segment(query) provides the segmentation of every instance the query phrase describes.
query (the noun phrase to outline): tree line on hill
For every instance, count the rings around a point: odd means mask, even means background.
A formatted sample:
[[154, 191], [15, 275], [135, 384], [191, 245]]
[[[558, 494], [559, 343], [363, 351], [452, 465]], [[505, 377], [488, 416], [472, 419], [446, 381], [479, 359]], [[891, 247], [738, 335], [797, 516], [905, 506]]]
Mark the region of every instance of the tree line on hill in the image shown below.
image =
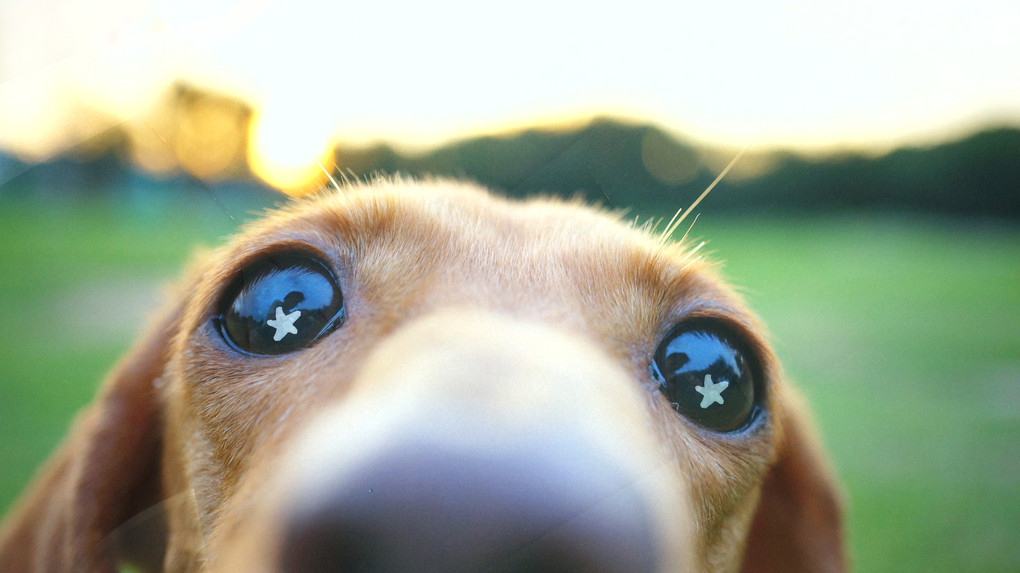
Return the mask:
[[[579, 194], [612, 207], [678, 205], [690, 202], [713, 181], [732, 154], [702, 149], [679, 140], [650, 125], [633, 125], [602, 119], [572, 131], [528, 130], [511, 136], [468, 138], [417, 156], [402, 154], [385, 144], [366, 149], [338, 149], [337, 165], [358, 176], [377, 171], [389, 173], [436, 174], [470, 178], [518, 197], [544, 192], [566, 195]], [[983, 131], [957, 141], [924, 148], [903, 148], [877, 157], [855, 154], [814, 158], [784, 152], [749, 161], [770, 164], [756, 173], [724, 178], [712, 193], [712, 209], [749, 212], [821, 212], [853, 209], [926, 212], [1020, 218], [1020, 129], [1001, 128]], [[703, 159], [712, 152], [713, 162]]]
[[[482, 136], [453, 142], [424, 153], [404, 153], [385, 143], [369, 147], [339, 146], [334, 156], [338, 174], [365, 178], [377, 174], [435, 175], [468, 178], [513, 196], [549, 193], [571, 196], [579, 194], [610, 207], [673, 208], [687, 204], [710, 184], [733, 153], [690, 144], [652, 125], [597, 119], [581, 126], [561, 129], [536, 128], [498, 136]], [[1020, 218], [1020, 129], [1006, 127], [982, 131], [956, 141], [926, 147], [902, 148], [876, 157], [852, 153], [814, 157], [782, 152], [747, 157], [752, 168], [722, 180], [711, 196], [712, 208], [717, 211], [822, 213], [843, 210], [876, 210], [986, 216], [1010, 219]], [[232, 166], [228, 176], [213, 177], [193, 175], [180, 168], [155, 177], [130, 164], [130, 137], [115, 133], [103, 149], [84, 156], [71, 153], [37, 164], [26, 164], [0, 154], [0, 195], [52, 195], [117, 193], [129, 189], [137, 196], [155, 195], [161, 190], [193, 188], [231, 189], [244, 193], [262, 193], [270, 191], [243, 166]]]

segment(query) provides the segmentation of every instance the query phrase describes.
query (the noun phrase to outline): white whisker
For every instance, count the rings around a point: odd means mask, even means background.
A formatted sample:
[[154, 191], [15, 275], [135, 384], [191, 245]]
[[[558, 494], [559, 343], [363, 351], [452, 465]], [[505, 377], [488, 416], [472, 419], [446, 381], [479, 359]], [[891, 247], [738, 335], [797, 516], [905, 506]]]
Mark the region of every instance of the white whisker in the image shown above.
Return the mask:
[[689, 207], [685, 210], [681, 209], [677, 211], [664, 231], [660, 238], [660, 243], [664, 244], [676, 229], [690, 213], [714, 188], [727, 174], [736, 164], [748, 149], [749, 145], [745, 145], [729, 163], [719, 174], [715, 179]]
[[339, 192], [341, 188], [337, 181], [332, 175], [324, 166], [321, 162], [318, 164], [320, 168], [325, 174], [331, 183], [334, 189]]

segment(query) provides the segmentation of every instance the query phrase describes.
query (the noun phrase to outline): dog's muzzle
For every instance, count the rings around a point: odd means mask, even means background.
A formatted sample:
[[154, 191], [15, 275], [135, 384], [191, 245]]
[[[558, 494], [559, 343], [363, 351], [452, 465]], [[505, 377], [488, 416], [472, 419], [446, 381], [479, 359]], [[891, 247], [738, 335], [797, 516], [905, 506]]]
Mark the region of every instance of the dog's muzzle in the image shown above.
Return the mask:
[[300, 439], [287, 469], [280, 473], [285, 502], [278, 510], [281, 543], [274, 559], [281, 571], [436, 572], [531, 571], [648, 572], [685, 570], [690, 553], [687, 509], [683, 482], [655, 439], [648, 402], [653, 396], [628, 370], [583, 336], [490, 313], [456, 311], [429, 315], [401, 328], [376, 349], [340, 403], [316, 419]]

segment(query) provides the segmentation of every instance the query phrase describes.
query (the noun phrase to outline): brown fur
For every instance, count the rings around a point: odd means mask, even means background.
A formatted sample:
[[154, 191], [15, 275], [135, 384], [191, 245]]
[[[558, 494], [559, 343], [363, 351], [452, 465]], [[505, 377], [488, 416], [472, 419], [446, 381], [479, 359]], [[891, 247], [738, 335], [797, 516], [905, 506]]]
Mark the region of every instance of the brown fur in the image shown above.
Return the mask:
[[[403, 428], [427, 427], [433, 408], [451, 408], [468, 420], [480, 409], [487, 413], [464, 435], [449, 436], [496, 448], [503, 437], [537, 427], [592, 439], [637, 482], [654, 510], [653, 523], [662, 553], [661, 570], [758, 571], [844, 571], [839, 494], [801, 404], [785, 381], [755, 319], [707, 265], [681, 245], [662, 245], [653, 237], [579, 204], [540, 200], [514, 204], [460, 183], [387, 180], [305, 200], [256, 224], [193, 268], [178, 296], [111, 374], [104, 388], [0, 529], [0, 571], [115, 571], [118, 561], [169, 571], [270, 571], [279, 559], [282, 515], [300, 492], [294, 484], [322, 471], [316, 466], [345, 463], [344, 443], [318, 461], [309, 427], [338, 417], [345, 433], [373, 424]], [[337, 270], [349, 315], [346, 324], [308, 349], [281, 357], [253, 358], [229, 352], [209, 325], [223, 289], [241, 267], [261, 253], [301, 244], [322, 254]], [[742, 334], [761, 362], [768, 397], [766, 421], [759, 430], [735, 437], [700, 430], [673, 411], [649, 378], [647, 367], [658, 340], [680, 319], [711, 315]], [[476, 364], [503, 364], [485, 354], [491, 344], [519, 350], [503, 384], [491, 390], [431, 375], [428, 364], [445, 364], [444, 348], [465, 354], [457, 364], [484, 377], [503, 375]], [[585, 373], [569, 386], [544, 378], [539, 385], [523, 373], [549, 367], [556, 373]], [[405, 371], [400, 358], [410, 355], [424, 365]], [[519, 401], [529, 404], [526, 414], [508, 410]]]

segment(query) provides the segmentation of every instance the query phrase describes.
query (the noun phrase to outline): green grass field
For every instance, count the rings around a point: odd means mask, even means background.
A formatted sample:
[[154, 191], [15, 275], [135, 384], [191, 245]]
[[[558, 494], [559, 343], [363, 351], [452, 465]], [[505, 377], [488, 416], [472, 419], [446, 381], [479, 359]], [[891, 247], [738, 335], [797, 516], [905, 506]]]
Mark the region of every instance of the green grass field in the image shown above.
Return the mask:
[[[771, 329], [774, 342], [788, 372], [809, 398], [848, 495], [851, 552], [858, 571], [1020, 571], [1020, 367], [1020, 227], [878, 216], [813, 219], [736, 219], [713, 216], [709, 198], [694, 231], [724, 265], [724, 274], [740, 287]], [[75, 411], [89, 400], [101, 377], [128, 344], [161, 281], [170, 280], [196, 243], [215, 244], [235, 226], [221, 209], [182, 205], [161, 211], [129, 211], [96, 205], [34, 206], [0, 201], [0, 407], [0, 512], [8, 506], [64, 432]]]

